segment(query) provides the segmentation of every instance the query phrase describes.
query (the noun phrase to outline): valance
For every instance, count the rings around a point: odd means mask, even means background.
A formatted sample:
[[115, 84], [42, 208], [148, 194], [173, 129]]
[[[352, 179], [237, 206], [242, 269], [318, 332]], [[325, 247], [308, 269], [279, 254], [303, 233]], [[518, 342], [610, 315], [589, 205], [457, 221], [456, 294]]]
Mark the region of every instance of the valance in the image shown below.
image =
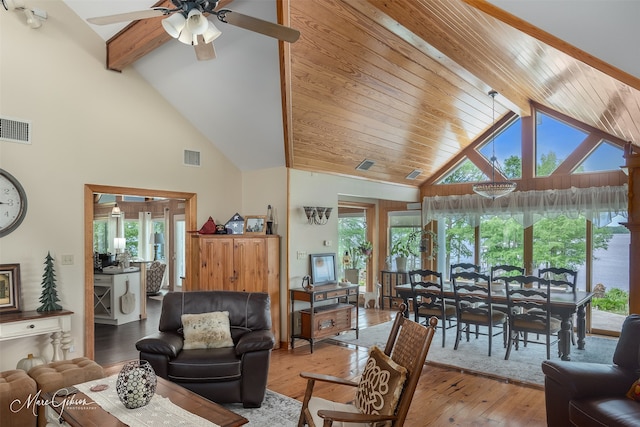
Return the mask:
[[579, 188], [572, 187], [568, 189], [558, 190], [545, 190], [517, 191], [503, 197], [492, 200], [475, 194], [447, 196], [424, 197], [422, 207], [423, 223], [425, 224], [432, 220], [449, 217], [464, 218], [470, 225], [475, 227], [480, 224], [481, 216], [511, 217], [526, 228], [543, 218], [554, 218], [560, 216], [575, 218], [582, 216], [591, 221], [597, 226], [603, 226], [612, 222], [612, 218], [618, 215], [627, 217], [628, 197], [628, 190], [626, 185], [613, 187], [609, 186], [601, 187]]

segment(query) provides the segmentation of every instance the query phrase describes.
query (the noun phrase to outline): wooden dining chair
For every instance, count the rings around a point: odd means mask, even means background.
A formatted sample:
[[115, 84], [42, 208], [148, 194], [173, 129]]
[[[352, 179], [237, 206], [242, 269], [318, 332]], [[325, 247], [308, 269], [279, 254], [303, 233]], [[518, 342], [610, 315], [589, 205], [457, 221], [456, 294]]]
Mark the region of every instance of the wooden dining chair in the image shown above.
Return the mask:
[[[426, 269], [420, 270], [413, 270], [408, 273], [413, 293], [414, 320], [419, 323], [421, 317], [427, 319], [425, 322], [433, 316], [437, 317], [440, 321], [440, 325], [442, 330], [442, 347], [445, 347], [446, 330], [456, 326], [450, 321], [456, 317], [455, 303], [445, 298], [442, 273]], [[416, 286], [420, 286], [420, 292], [416, 292]]]
[[[550, 359], [550, 346], [558, 340], [557, 334], [561, 327], [560, 320], [551, 315], [550, 284], [548, 280], [533, 276], [513, 276], [504, 278], [506, 285], [507, 304], [509, 309], [509, 330], [507, 348], [504, 360], [508, 360], [513, 345], [518, 350], [520, 333], [524, 336], [528, 334], [544, 335], [545, 341], [527, 339], [523, 342], [525, 347], [530, 344], [546, 344], [546, 358]], [[555, 333], [555, 341], [551, 339]]]
[[511, 265], [504, 264], [502, 265], [495, 265], [490, 268], [490, 275], [492, 280], [495, 281], [496, 277], [500, 276], [504, 276], [525, 275], [525, 268], [523, 267]]
[[[551, 292], [569, 292], [576, 296], [577, 288], [577, 271], [572, 269], [557, 267], [550, 267], [546, 268], [538, 269], [538, 277], [546, 279], [550, 281], [550, 286]], [[571, 339], [572, 345], [576, 345], [576, 341], [574, 329], [574, 322], [572, 316], [571, 321]]]
[[[476, 328], [475, 335], [486, 335], [488, 339], [488, 355], [491, 356], [493, 336], [503, 335], [503, 344], [506, 345], [507, 316], [504, 312], [493, 309], [491, 280], [490, 276], [474, 272], [461, 272], [452, 274], [452, 284], [454, 291], [456, 310], [457, 326], [456, 341], [453, 350], [457, 350], [463, 332], [465, 332], [467, 341], [469, 341], [470, 331], [470, 326], [474, 325], [478, 327], [482, 326], [487, 328], [487, 333], [479, 333]], [[494, 333], [494, 327], [498, 327], [498, 331]]]
[[[307, 380], [307, 386], [297, 427], [307, 425], [311, 427], [330, 426], [334, 423], [346, 426], [388, 425], [392, 427], [399, 427], [403, 426], [434, 335], [438, 320], [433, 316], [426, 327], [403, 316], [406, 305], [402, 304], [396, 317], [383, 352], [374, 345], [358, 382], [328, 375], [303, 372], [299, 375]], [[354, 401], [350, 403], [341, 403], [313, 396], [314, 387], [317, 382], [323, 382], [327, 384], [353, 387], [355, 391]], [[403, 376], [405, 381], [398, 380]]]

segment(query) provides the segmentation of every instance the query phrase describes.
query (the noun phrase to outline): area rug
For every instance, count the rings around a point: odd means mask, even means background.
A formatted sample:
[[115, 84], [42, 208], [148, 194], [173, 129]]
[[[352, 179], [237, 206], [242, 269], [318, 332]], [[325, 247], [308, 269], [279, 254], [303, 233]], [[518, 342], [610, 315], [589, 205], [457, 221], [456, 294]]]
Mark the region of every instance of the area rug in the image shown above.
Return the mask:
[[[455, 342], [456, 331], [454, 327], [447, 330], [445, 348], [442, 347], [442, 329], [438, 328], [427, 356], [427, 364], [432, 364], [440, 366], [453, 367], [462, 371], [478, 374], [510, 382], [544, 386], [544, 376], [541, 369], [541, 362], [546, 359], [546, 345], [529, 343], [527, 347], [522, 347], [522, 341], [518, 351], [513, 348], [510, 355], [509, 360], [504, 360], [506, 350], [503, 346], [501, 335], [493, 338], [492, 355], [488, 357], [488, 337], [481, 335], [476, 339], [473, 335], [468, 343], [463, 336], [457, 350], [453, 349]], [[611, 363], [618, 338], [587, 336], [585, 340], [585, 350], [578, 350], [576, 345], [571, 347], [571, 360], [563, 363], [571, 363], [575, 361], [602, 363]], [[331, 339], [334, 343], [351, 344], [367, 348], [373, 345], [384, 347], [393, 322], [389, 322], [359, 330], [359, 340], [355, 336], [355, 331], [349, 331]], [[551, 347], [551, 360], [559, 361], [557, 344]]]
[[301, 402], [270, 390], [267, 390], [263, 404], [260, 408], [243, 408], [242, 404], [223, 404], [224, 407], [234, 412], [243, 416], [249, 420], [248, 426], [270, 426], [293, 427], [297, 426], [298, 421], [301, 409]]

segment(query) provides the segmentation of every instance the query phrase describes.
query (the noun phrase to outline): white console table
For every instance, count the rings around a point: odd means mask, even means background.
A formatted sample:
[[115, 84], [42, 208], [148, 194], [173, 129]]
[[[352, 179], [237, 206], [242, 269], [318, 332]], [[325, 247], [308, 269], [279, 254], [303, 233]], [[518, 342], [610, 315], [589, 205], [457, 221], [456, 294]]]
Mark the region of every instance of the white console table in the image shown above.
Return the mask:
[[[7, 314], [0, 314], [0, 341], [15, 339], [51, 333], [51, 343], [53, 347], [53, 354], [52, 361], [64, 360], [71, 345], [71, 316], [73, 312], [66, 310], [61, 310], [45, 312], [39, 312], [34, 310]], [[61, 356], [61, 349], [63, 353]]]

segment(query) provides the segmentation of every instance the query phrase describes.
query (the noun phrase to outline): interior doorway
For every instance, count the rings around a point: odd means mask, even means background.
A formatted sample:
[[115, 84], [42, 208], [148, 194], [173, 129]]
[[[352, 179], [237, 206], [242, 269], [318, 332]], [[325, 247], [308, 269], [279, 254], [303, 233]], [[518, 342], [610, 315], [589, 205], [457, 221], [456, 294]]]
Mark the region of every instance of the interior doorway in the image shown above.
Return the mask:
[[[84, 354], [91, 359], [95, 359], [94, 332], [94, 278], [93, 235], [94, 201], [94, 194], [112, 194], [136, 196], [151, 198], [177, 199], [184, 203], [184, 222], [185, 230], [191, 230], [196, 229], [196, 209], [197, 195], [193, 193], [133, 188], [86, 184], [84, 191], [84, 222], [85, 298], [84, 309], [85, 313], [84, 332]], [[184, 246], [185, 258], [189, 256], [189, 245]]]
[[[377, 278], [377, 262], [375, 254], [377, 246], [375, 219], [376, 205], [372, 203], [345, 201], [338, 201], [338, 233], [339, 237], [338, 250], [340, 265], [339, 272], [340, 278], [344, 278], [353, 283], [359, 283], [367, 292], [373, 289], [374, 282]], [[371, 243], [373, 251], [367, 255], [361, 246], [367, 242]]]

